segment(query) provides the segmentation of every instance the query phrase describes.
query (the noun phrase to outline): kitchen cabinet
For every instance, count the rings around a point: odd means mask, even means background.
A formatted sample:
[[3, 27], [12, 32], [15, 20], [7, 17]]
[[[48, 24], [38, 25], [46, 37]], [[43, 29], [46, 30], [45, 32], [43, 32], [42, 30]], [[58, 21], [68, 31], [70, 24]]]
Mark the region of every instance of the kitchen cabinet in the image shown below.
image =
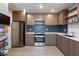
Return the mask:
[[55, 46], [56, 44], [56, 38], [55, 40], [56, 36], [57, 35], [53, 34], [49, 33], [51, 34], [45, 34], [45, 45], [48, 46]]
[[79, 42], [65, 37], [64, 36], [56, 35], [56, 45], [62, 53], [66, 56], [79, 56]]
[[58, 23], [58, 18], [57, 20], [58, 15], [56, 14], [48, 13], [50, 14], [46, 13], [29, 13], [31, 14], [27, 14], [27, 25], [34, 25], [36, 19], [43, 19], [45, 21], [45, 25], [57, 25]]
[[68, 13], [68, 17], [66, 19], [68, 20], [68, 24], [70, 24], [79, 23], [79, 3], [76, 4], [70, 7], [72, 8], [69, 8]]
[[51, 38], [50, 43], [51, 46], [56, 46], [56, 34], [51, 34]]
[[23, 13], [23, 11], [14, 11], [12, 12], [13, 14], [13, 21], [26, 21], [26, 14]]
[[58, 23], [57, 14], [46, 14], [45, 17], [45, 24], [48, 25], [57, 25]]
[[32, 34], [29, 33], [26, 33], [25, 41], [25, 45], [28, 46], [34, 46], [34, 34], [30, 33]]
[[70, 47], [68, 47], [69, 41], [68, 40], [70, 39], [63, 37], [62, 38], [63, 42], [62, 43], [62, 51], [64, 55], [68, 56], [69, 54], [68, 48]]
[[61, 51], [64, 55], [68, 55], [68, 38], [62, 37], [64, 36], [57, 35], [56, 38], [56, 45]]
[[59, 12], [58, 15], [58, 25], [62, 25], [67, 24], [67, 19], [66, 21], [67, 14], [67, 10], [63, 10]]
[[75, 41], [75, 56], [79, 56], [79, 42]]
[[69, 42], [69, 55], [72, 56], [79, 56], [79, 42], [75, 41], [70, 39]]
[[77, 16], [78, 18], [77, 23], [79, 23], [79, 3], [77, 3]]
[[45, 34], [45, 44], [46, 46], [50, 46], [51, 34]]
[[62, 51], [62, 45], [63, 41], [62, 40], [62, 36], [58, 35], [56, 37], [56, 44], [58, 48]]
[[69, 40], [69, 54], [70, 56], [74, 56], [75, 54], [75, 44], [74, 40]]

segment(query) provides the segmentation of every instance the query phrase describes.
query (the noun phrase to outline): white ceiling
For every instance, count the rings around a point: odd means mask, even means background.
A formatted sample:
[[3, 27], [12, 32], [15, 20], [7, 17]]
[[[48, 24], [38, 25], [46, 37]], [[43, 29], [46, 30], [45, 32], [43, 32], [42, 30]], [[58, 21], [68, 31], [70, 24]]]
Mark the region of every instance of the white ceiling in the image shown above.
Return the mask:
[[28, 13], [51, 13], [51, 9], [54, 9], [54, 12], [52, 13], [57, 13], [63, 9], [66, 9], [73, 5], [73, 3], [42, 3], [43, 9], [40, 9], [40, 7], [41, 3], [10, 3], [9, 6], [9, 10], [10, 8], [13, 12], [15, 10], [16, 11], [20, 11], [26, 9]]

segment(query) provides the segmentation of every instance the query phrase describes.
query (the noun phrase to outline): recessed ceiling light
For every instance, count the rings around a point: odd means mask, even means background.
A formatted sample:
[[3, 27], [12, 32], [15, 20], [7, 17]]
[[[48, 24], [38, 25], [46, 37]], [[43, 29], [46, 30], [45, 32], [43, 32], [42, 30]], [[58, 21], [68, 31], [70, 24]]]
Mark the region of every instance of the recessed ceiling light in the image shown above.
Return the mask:
[[54, 12], [54, 9], [51, 9], [51, 12]]
[[40, 7], [42, 10], [43, 7], [41, 3]]

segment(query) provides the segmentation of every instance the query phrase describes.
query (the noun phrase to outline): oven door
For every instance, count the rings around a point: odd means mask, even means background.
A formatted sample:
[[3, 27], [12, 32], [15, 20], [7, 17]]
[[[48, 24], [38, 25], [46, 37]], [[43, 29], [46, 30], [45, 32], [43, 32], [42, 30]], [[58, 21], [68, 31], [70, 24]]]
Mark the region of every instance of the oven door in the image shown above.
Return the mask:
[[34, 40], [35, 38], [35, 42], [45, 42], [45, 37], [43, 36], [35, 36]]

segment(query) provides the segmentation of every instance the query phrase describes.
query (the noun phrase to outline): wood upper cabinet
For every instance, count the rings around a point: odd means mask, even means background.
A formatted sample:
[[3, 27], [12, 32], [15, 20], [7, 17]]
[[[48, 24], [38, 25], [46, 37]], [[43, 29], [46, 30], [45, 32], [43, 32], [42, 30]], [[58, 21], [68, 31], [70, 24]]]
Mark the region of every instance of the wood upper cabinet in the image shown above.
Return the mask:
[[61, 25], [67, 24], [67, 19], [66, 21], [67, 14], [67, 10], [62, 10], [62, 11], [58, 13], [58, 24]]
[[77, 14], [79, 18], [79, 3], [77, 5], [77, 12], [78, 14]]
[[26, 14], [23, 13], [23, 11], [13, 11], [13, 21], [26, 21]]
[[55, 14], [49, 13], [51, 14], [45, 13], [30, 13], [32, 14], [27, 14], [27, 25], [34, 25], [36, 19], [43, 19], [44, 20], [46, 25], [57, 25], [58, 24], [57, 21], [58, 23], [57, 14]]
[[45, 17], [45, 24], [48, 25], [57, 25], [58, 23], [56, 22], [58, 22], [57, 18], [57, 14], [46, 14]]

